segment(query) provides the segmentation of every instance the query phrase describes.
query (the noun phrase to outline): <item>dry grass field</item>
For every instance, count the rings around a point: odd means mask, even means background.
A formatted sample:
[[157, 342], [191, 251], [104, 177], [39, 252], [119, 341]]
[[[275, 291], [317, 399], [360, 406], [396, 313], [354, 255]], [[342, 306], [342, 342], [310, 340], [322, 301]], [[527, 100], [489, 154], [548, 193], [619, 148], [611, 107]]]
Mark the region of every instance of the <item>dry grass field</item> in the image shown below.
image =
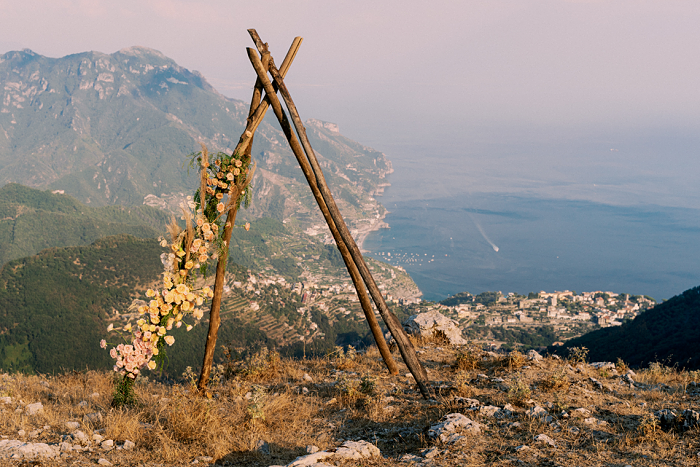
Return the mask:
[[[36, 465], [55, 466], [88, 465], [143, 466], [212, 465], [255, 466], [286, 465], [307, 452], [307, 445], [329, 450], [348, 440], [363, 440], [377, 445], [383, 456], [360, 460], [325, 460], [326, 465], [397, 466], [421, 465], [428, 466], [673, 466], [700, 465], [700, 427], [690, 418], [691, 411], [700, 411], [700, 389], [697, 372], [687, 372], [657, 364], [631, 374], [621, 361], [615, 367], [598, 368], [583, 362], [585, 352], [566, 360], [549, 357], [533, 360], [517, 352], [502, 355], [471, 348], [449, 346], [439, 341], [415, 341], [420, 357], [428, 369], [435, 392], [434, 400], [424, 401], [403, 364], [400, 376], [388, 376], [376, 349], [348, 354], [341, 351], [324, 358], [297, 360], [280, 359], [274, 352], [256, 354], [221, 368], [207, 396], [200, 396], [186, 379], [176, 385], [142, 381], [136, 384], [137, 405], [129, 408], [112, 409], [113, 374], [90, 371], [53, 376], [0, 375], [0, 465]], [[468, 433], [452, 443], [432, 439], [428, 429], [449, 413], [461, 413], [481, 426], [480, 433]], [[61, 453], [52, 458], [21, 459], [3, 458], [2, 442], [10, 440], [53, 445]], [[32, 414], [31, 404], [39, 402], [44, 406]]]

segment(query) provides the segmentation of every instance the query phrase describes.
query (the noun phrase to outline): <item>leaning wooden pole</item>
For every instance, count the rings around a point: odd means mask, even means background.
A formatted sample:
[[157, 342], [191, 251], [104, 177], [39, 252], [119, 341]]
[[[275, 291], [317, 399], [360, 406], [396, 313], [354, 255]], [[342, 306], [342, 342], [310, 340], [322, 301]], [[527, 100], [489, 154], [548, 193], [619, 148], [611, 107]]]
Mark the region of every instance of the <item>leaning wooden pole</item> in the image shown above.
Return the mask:
[[[316, 177], [306, 158], [297, 158], [313, 194], [339, 250], [358, 295], [358, 298], [369, 327], [381, 356], [391, 375], [396, 375], [400, 372], [387, 344], [372, 307], [371, 300], [365, 287], [358, 269], [334, 222], [326, 204], [316, 184]], [[249, 33], [259, 51], [268, 51], [267, 44], [263, 43], [255, 29], [248, 29]], [[273, 83], [274, 91], [278, 90], [277, 86]], [[260, 80], [259, 76], [256, 80], [256, 85]], [[266, 69], [268, 64], [264, 64]]]
[[[414, 349], [396, 317], [388, 308], [363, 259], [361, 254], [344, 221], [321, 172], [312, 149], [305, 157], [301, 147], [282, 108], [276, 95], [271, 95], [274, 91], [255, 49], [247, 49], [250, 60], [264, 86], [276, 115], [297, 159], [301, 160], [308, 156], [314, 171], [315, 184], [319, 190], [343, 242], [347, 247], [380, 313], [396, 342], [407, 365], [417, 382], [421, 392], [425, 398], [429, 398], [431, 394], [427, 384], [428, 380], [426, 372], [417, 357]], [[277, 73], [278, 79], [277, 84], [281, 91], [285, 87], [281, 76]], [[287, 90], [288, 108], [294, 106]], [[270, 69], [275, 65], [270, 56]]]
[[[372, 307], [370, 299], [358, 270], [332, 219], [329, 211], [315, 183], [315, 177], [311, 168], [305, 158], [301, 157], [298, 161], [306, 178], [310, 185], [313, 194], [335, 240], [358, 294], [359, 300], [380, 353], [391, 375], [395, 375], [399, 372], [398, 367], [387, 344]], [[260, 42], [260, 49], [267, 50], [264, 44], [262, 44], [254, 30], [248, 30], [257, 42]]]
[[[224, 230], [224, 252], [218, 259], [215, 277], [214, 295], [210, 310], [209, 325], [202, 367], [197, 386], [199, 391], [205, 391], [210, 377], [220, 322], [220, 308], [225, 274], [228, 258], [228, 250], [238, 208], [238, 202], [233, 202], [227, 212]], [[254, 133], [264, 116], [269, 105], [269, 100], [260, 101], [263, 87], [260, 82], [256, 80], [256, 85], [252, 96], [250, 109], [245, 129], [233, 154], [244, 153], [249, 160]], [[301, 37], [296, 37], [293, 42], [284, 60], [282, 68], [285, 76], [296, 54], [301, 43]], [[251, 182], [252, 172], [240, 175], [241, 179], [234, 181], [244, 189]], [[204, 199], [205, 194], [201, 191], [199, 199]], [[237, 197], [244, 191], [239, 189]]]

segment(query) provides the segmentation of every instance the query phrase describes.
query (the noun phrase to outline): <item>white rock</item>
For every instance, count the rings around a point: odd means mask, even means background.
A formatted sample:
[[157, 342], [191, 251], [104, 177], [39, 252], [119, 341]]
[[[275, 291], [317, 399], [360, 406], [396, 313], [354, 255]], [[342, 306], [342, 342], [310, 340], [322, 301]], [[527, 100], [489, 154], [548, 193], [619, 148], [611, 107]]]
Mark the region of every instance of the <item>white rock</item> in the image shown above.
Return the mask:
[[42, 412], [44, 408], [42, 403], [40, 402], [36, 402], [38, 403], [29, 404], [26, 406], [26, 410], [27, 414], [32, 415]]
[[533, 449], [526, 445], [522, 445], [515, 448], [516, 453], [517, 452], [522, 452], [531, 451], [529, 450]]
[[592, 362], [594, 363], [590, 363], [590, 366], [596, 369], [614, 369], [616, 368], [615, 363], [609, 362]]
[[452, 413], [444, 416], [438, 424], [431, 426], [428, 433], [431, 438], [445, 442], [450, 435], [454, 433], [468, 433], [474, 435], [480, 434], [481, 430], [481, 425], [473, 421], [462, 414], [458, 413]]
[[579, 408], [572, 411], [572, 415], [576, 416], [587, 417], [589, 416], [591, 412], [587, 409], [583, 408]]
[[526, 356], [529, 361], [532, 361], [539, 362], [543, 360], [543, 356], [533, 349], [532, 349], [527, 352]]
[[486, 417], [494, 417], [501, 410], [499, 407], [493, 406], [483, 406], [478, 409], [479, 410], [479, 414]]
[[549, 415], [549, 413], [542, 407], [538, 405], [535, 405], [535, 406], [531, 408], [526, 411], [526, 415], [530, 418], [540, 418]]
[[320, 449], [317, 446], [313, 445], [309, 445], [306, 447], [306, 451], [308, 454], [312, 454], [318, 452], [319, 452]]
[[380, 456], [381, 454], [380, 450], [374, 444], [361, 440], [359, 441], [346, 441], [335, 451], [335, 457], [358, 459]]
[[21, 428], [18, 432], [18, 436], [23, 437], [26, 435], [26, 431], [22, 429]]
[[69, 430], [76, 430], [80, 427], [80, 423], [79, 422], [71, 421], [67, 421], [69, 422], [65, 422], [65, 427]]
[[2, 396], [4, 397], [0, 397], [0, 403], [6, 404], [10, 404], [12, 402], [12, 398], [8, 396]]
[[290, 463], [287, 467], [305, 467], [314, 465], [318, 463], [323, 460], [327, 459], [333, 456], [333, 452], [322, 451], [318, 452], [299, 457]]
[[480, 406], [480, 401], [473, 399], [458, 396], [454, 398], [455, 403], [466, 406], [470, 408], [475, 408]]
[[304, 373], [303, 376], [303, 380], [308, 382], [312, 382], [313, 380], [313, 379], [308, 373]]
[[73, 439], [83, 445], [87, 445], [89, 443], [89, 439], [87, 435], [82, 431], [78, 430], [72, 433], [72, 435]]
[[457, 322], [445, 316], [435, 310], [410, 316], [403, 325], [407, 332], [418, 336], [427, 337], [431, 337], [440, 332], [445, 335], [449, 342], [454, 345], [463, 345], [468, 343], [463, 338]]
[[135, 448], [135, 443], [129, 440], [125, 440], [123, 446], [122, 446], [124, 450], [131, 450]]
[[60, 452], [58, 446], [53, 446], [43, 443], [27, 443], [17, 440], [0, 440], [0, 459], [16, 459], [53, 458], [59, 455]]
[[326, 464], [320, 461], [331, 458], [342, 459], [353, 459], [357, 460], [381, 455], [380, 451], [377, 447], [370, 443], [365, 441], [346, 441], [338, 448], [334, 450], [324, 451], [312, 453], [304, 456], [298, 457], [286, 467], [305, 467], [309, 466], [318, 467], [330, 466], [330, 464]]
[[62, 452], [71, 452], [73, 449], [73, 445], [68, 442], [64, 442], [66, 441], [59, 443], [59, 450]]
[[98, 458], [97, 464], [107, 466], [111, 466], [112, 464], [112, 463], [108, 461], [108, 460], [104, 458], [100, 458], [99, 460]]
[[104, 440], [104, 437], [100, 434], [95, 433], [92, 437], [93, 441], [94, 441], [99, 444], [100, 443]]
[[110, 439], [102, 442], [101, 445], [102, 449], [106, 450], [110, 450], [114, 448], [114, 441]]
[[600, 420], [594, 417], [584, 418], [584, 423], [591, 425], [603, 426], [607, 425], [607, 421]]
[[556, 447], [556, 444], [554, 440], [548, 436], [544, 434], [539, 434], [534, 437], [535, 441], [547, 444], [553, 447]]
[[436, 447], [432, 447], [428, 449], [427, 449], [423, 452], [423, 456], [427, 459], [431, 459], [437, 456], [440, 452], [440, 450]]

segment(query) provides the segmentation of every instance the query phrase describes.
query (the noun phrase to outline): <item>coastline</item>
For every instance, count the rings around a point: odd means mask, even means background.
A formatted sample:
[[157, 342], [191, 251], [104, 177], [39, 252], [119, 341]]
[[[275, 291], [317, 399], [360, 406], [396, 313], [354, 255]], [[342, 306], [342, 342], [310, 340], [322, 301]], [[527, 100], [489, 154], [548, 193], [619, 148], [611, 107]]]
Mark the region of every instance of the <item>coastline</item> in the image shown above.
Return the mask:
[[371, 233], [384, 228], [388, 229], [391, 227], [384, 220], [388, 211], [385, 211], [380, 217], [373, 219], [364, 219], [360, 222], [369, 220], [368, 224], [352, 230], [352, 234], [359, 249], [362, 254], [370, 252], [364, 248], [364, 242]]

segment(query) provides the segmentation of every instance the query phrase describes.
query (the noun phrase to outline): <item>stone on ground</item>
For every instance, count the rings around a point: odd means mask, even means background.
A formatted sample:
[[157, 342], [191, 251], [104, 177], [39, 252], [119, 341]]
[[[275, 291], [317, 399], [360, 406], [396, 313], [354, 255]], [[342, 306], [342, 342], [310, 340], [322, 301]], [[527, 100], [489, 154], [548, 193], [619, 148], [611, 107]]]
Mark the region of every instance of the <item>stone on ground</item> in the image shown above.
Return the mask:
[[428, 312], [418, 314], [410, 317], [405, 321], [403, 325], [407, 332], [414, 335], [428, 338], [433, 336], [437, 333], [443, 333], [451, 345], [463, 345], [468, 343], [462, 336], [461, 331], [456, 321], [446, 317], [437, 311], [433, 310]]

